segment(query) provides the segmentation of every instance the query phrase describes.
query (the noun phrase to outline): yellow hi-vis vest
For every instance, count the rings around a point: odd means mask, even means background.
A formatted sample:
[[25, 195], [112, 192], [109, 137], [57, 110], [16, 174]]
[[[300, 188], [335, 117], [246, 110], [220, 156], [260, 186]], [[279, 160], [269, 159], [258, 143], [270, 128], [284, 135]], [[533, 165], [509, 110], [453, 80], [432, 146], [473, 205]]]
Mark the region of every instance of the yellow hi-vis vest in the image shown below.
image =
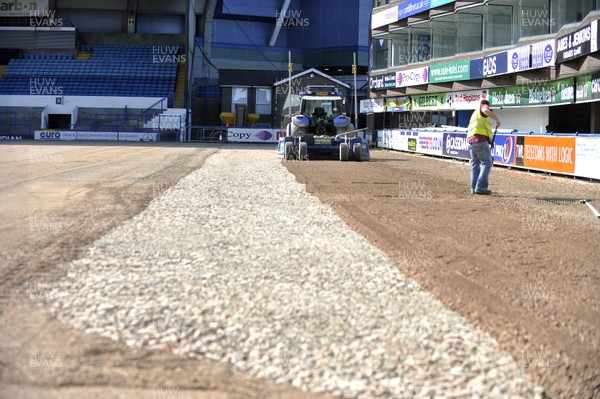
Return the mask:
[[480, 109], [480, 108], [474, 111], [472, 115], [469, 123], [468, 130], [467, 139], [475, 135], [481, 135], [487, 137], [491, 140], [492, 138], [492, 126], [490, 120], [492, 118], [482, 116]]

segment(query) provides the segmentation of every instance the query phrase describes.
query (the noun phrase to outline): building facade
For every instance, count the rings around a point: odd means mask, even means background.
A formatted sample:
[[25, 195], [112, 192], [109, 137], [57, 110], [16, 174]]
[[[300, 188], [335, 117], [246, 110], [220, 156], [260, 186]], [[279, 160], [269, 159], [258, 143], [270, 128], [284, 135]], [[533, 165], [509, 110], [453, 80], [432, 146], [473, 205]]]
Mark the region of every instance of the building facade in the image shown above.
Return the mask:
[[[261, 0], [249, 2], [245, 0], [218, 0], [216, 4], [211, 30], [203, 32], [208, 36], [198, 38], [197, 43], [201, 50], [196, 56], [194, 75], [198, 86], [197, 114], [214, 118], [197, 120], [201, 124], [215, 124], [214, 112], [205, 112], [219, 102], [220, 112], [233, 112], [236, 106], [245, 105], [247, 112], [260, 115], [259, 122], [279, 127], [280, 121], [277, 115], [286, 112], [276, 108], [274, 97], [277, 93], [274, 84], [288, 77], [288, 64], [290, 52], [294, 75], [314, 68], [344, 82], [353, 84], [352, 68], [355, 53], [357, 60], [357, 73], [363, 77], [359, 81], [362, 96], [366, 98], [370, 13], [372, 6], [370, 0], [340, 0], [324, 1], [302, 0]], [[303, 88], [294, 83], [292, 90], [295, 95]]]
[[373, 128], [409, 128], [433, 125], [467, 126], [470, 115], [481, 99], [488, 99], [502, 121], [502, 128], [530, 132], [600, 133], [600, 63], [598, 23], [600, 0], [498, 0], [476, 1], [423, 0], [389, 1], [375, 0], [372, 11], [369, 68], [369, 99], [361, 104], [361, 112], [368, 114], [369, 126]]

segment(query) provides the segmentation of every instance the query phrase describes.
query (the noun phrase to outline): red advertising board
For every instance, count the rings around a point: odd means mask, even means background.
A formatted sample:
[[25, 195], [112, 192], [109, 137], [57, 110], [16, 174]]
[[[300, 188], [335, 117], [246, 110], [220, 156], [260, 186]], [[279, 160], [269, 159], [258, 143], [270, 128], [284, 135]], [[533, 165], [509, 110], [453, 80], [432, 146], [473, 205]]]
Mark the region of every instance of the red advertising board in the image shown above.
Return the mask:
[[575, 170], [575, 138], [527, 136], [526, 136], [525, 135], [523, 148], [521, 148], [522, 154], [518, 154], [518, 156], [522, 155], [523, 162], [523, 166], [530, 168], [540, 169], [563, 173], [569, 173], [573, 174]]

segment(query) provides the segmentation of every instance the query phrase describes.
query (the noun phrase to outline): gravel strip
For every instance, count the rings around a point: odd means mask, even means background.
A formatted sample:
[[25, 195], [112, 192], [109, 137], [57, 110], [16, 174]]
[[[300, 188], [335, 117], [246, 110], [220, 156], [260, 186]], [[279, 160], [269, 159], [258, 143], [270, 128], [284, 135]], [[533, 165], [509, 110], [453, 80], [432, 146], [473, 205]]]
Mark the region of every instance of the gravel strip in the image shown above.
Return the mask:
[[443, 306], [414, 282], [403, 276], [384, 254], [344, 224], [332, 211], [306, 192], [285, 169], [272, 150], [228, 148], [208, 158], [204, 166], [155, 199], [146, 210], [97, 241], [84, 258], [72, 263], [67, 276], [55, 286], [49, 305], [59, 319], [85, 331], [120, 340], [133, 347], [169, 348], [176, 352], [209, 361], [228, 362], [251, 375], [293, 385], [308, 391], [329, 393], [350, 398], [452, 397], [457, 398], [541, 398], [542, 389], [534, 386], [508, 354], [498, 350], [493, 339]]

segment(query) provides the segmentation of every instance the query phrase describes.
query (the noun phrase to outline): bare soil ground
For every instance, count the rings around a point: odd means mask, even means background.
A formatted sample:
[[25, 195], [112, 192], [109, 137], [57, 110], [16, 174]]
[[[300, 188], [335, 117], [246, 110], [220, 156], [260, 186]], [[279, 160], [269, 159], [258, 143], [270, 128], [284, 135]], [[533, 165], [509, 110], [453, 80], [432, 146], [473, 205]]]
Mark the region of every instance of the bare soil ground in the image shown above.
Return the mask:
[[190, 172], [202, 166], [204, 161], [216, 148], [176, 144], [110, 145], [30, 142], [25, 144], [3, 143], [0, 147], [0, 320], [0, 399], [57, 398], [100, 398], [105, 399], [128, 398], [196, 398], [200, 399], [267, 398], [327, 398], [323, 395], [308, 394], [291, 387], [253, 379], [234, 371], [225, 364], [206, 363], [177, 356], [169, 352], [161, 353], [144, 350], [135, 351], [120, 343], [70, 329], [47, 314], [40, 304], [52, 289], [52, 284], [63, 276], [68, 262], [79, 257], [93, 241], [124, 221], [142, 211], [150, 201]]
[[[286, 166], [307, 189], [325, 203], [330, 204], [347, 223], [388, 254], [403, 272], [417, 281], [446, 305], [492, 335], [528, 373], [532, 379], [557, 398], [600, 398], [600, 222], [586, 206], [570, 199], [592, 199], [600, 209], [600, 184], [541, 174], [534, 174], [494, 167], [491, 177], [492, 196], [471, 195], [469, 191], [469, 163], [394, 152], [375, 150], [369, 163], [343, 163], [332, 161], [286, 162]], [[564, 201], [548, 201], [548, 197], [568, 198]]]
[[[600, 398], [600, 223], [585, 206], [572, 202], [557, 203], [535, 199], [541, 197], [590, 198], [600, 207], [600, 185], [497, 168], [491, 173], [493, 196], [471, 196], [468, 191], [468, 164], [386, 151], [375, 151], [370, 163], [341, 163], [329, 161], [287, 162], [288, 169], [324, 202], [330, 204], [349, 224], [386, 252], [403, 272], [417, 280], [445, 304], [489, 332], [528, 372], [532, 378], [557, 398]], [[0, 144], [0, 371], [0, 398], [326, 398], [289, 387], [250, 378], [223, 365], [182, 358], [169, 352], [135, 351], [119, 343], [70, 329], [49, 316], [39, 304], [64, 272], [67, 263], [77, 258], [96, 239], [145, 208], [152, 199], [202, 164], [216, 148], [178, 145], [150, 145], [40, 144]], [[43, 352], [50, 361], [40, 365], [31, 355]]]

